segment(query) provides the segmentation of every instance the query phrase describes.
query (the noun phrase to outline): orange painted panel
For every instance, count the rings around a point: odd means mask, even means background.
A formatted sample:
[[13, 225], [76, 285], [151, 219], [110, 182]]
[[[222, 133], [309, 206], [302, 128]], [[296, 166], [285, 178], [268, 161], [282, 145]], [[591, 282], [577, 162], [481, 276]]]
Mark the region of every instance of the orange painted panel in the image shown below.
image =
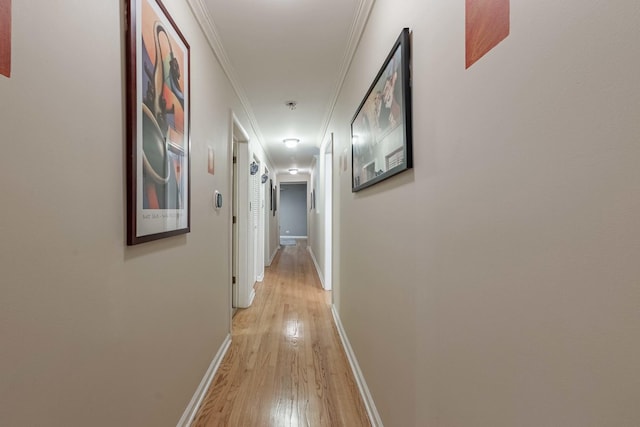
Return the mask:
[[11, 0], [0, 0], [0, 74], [10, 77], [11, 63]]
[[510, 0], [466, 0], [466, 68], [468, 68], [481, 58], [509, 35], [510, 27]]

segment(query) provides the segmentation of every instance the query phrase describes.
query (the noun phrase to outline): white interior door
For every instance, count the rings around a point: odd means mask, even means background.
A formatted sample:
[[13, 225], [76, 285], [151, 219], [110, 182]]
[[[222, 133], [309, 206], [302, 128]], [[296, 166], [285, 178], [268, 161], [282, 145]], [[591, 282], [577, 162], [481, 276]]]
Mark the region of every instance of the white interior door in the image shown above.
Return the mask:
[[[260, 256], [259, 255], [260, 240], [259, 240], [260, 206], [260, 167], [258, 167], [258, 172], [251, 176], [251, 197], [250, 208], [251, 212], [252, 242], [253, 242], [252, 249], [252, 258], [251, 262], [252, 268], [252, 282], [254, 283], [258, 281]], [[259, 166], [261, 164], [254, 159]]]
[[259, 199], [258, 208], [258, 235], [256, 257], [257, 281], [262, 282], [264, 279], [265, 257], [266, 222], [265, 224], [265, 190], [266, 184], [262, 183], [262, 168], [259, 173], [257, 184], [258, 184], [258, 195]]
[[239, 274], [238, 269], [239, 247], [238, 218], [238, 176], [237, 159], [238, 143], [234, 139], [232, 152], [233, 157], [232, 172], [232, 222], [232, 308], [238, 307], [238, 298]]
[[252, 224], [250, 207], [251, 197], [251, 177], [249, 171], [250, 158], [248, 145], [248, 136], [239, 123], [234, 120], [233, 130], [237, 148], [236, 157], [236, 173], [234, 177], [235, 199], [235, 208], [236, 212], [235, 219], [235, 226], [231, 229], [236, 231], [236, 238], [231, 238], [237, 242], [235, 253], [237, 259], [232, 262], [232, 269], [235, 262], [236, 273], [235, 277], [236, 287], [236, 300], [234, 305], [239, 308], [246, 308], [251, 305], [255, 294], [253, 287], [254, 282], [252, 277], [254, 264], [253, 253]]

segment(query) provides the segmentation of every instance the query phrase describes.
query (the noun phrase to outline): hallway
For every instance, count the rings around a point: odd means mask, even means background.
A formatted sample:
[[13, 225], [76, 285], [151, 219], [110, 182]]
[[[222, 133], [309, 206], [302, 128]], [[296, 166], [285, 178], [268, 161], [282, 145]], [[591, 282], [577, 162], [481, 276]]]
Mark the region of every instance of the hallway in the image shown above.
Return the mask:
[[209, 390], [192, 425], [197, 427], [230, 426], [370, 426], [368, 418], [334, 324], [330, 310], [329, 293], [323, 291], [304, 241], [298, 241], [297, 246], [283, 246], [270, 267], [266, 269], [264, 282], [256, 284], [256, 297], [252, 306], [237, 313], [233, 320], [232, 344], [212, 382]]
[[[219, 427], [285, 426], [464, 427], [640, 427], [640, 31], [640, 0], [571, 0], [551, 2], [504, 0], [355, 0], [270, 2], [207, 0], [39, 1], [0, 0], [0, 39], [0, 60], [10, 60], [10, 76], [0, 75], [1, 182], [0, 247], [0, 427]], [[491, 7], [509, 5], [507, 36], [470, 67], [466, 62], [475, 6]], [[283, 226], [282, 188], [294, 182], [306, 183], [307, 246], [279, 246], [279, 236], [297, 237]], [[394, 45], [405, 28], [409, 28], [408, 72], [397, 74]], [[410, 138], [411, 169], [386, 177], [401, 157], [395, 142]], [[404, 96], [406, 121], [396, 121], [397, 88]], [[231, 301], [240, 296], [242, 308], [233, 319]], [[373, 177], [370, 188], [355, 183], [362, 176]]]

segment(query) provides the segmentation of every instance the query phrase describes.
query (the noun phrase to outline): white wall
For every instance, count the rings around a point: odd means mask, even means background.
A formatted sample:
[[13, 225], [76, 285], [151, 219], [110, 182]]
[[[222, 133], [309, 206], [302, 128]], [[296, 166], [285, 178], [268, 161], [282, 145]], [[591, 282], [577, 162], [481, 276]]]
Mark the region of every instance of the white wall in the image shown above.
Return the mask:
[[[123, 6], [118, 2], [13, 2], [13, 66], [11, 79], [0, 77], [0, 121], [2, 148], [0, 163], [2, 204], [0, 226], [0, 341], [0, 425], [12, 425], [175, 426], [229, 330], [230, 307], [228, 227], [230, 222], [227, 208], [216, 212], [212, 206], [213, 191], [218, 188], [229, 202], [227, 143], [229, 136], [229, 108], [234, 110], [242, 122], [247, 122], [239, 103], [185, 2], [176, 0], [164, 2], [191, 45], [192, 176], [191, 233], [131, 247], [125, 245], [125, 112]], [[216, 175], [207, 174], [207, 146], [215, 147]]]
[[[308, 248], [316, 264], [319, 276], [322, 282], [324, 279], [322, 272], [323, 268], [323, 256], [322, 249], [324, 246], [324, 238], [323, 225], [319, 213], [319, 203], [322, 197], [322, 190], [319, 185], [321, 169], [320, 164], [320, 156], [316, 156], [312, 163], [312, 169], [310, 175], [310, 181], [308, 190], [309, 196], [309, 231]], [[316, 205], [312, 209], [311, 192], [315, 190]]]
[[349, 172], [337, 175], [336, 189], [338, 270], [334, 287], [339, 313], [385, 426], [640, 426], [639, 390], [640, 330], [640, 244], [640, 184], [640, 98], [638, 41], [640, 37], [640, 7], [636, 0], [543, 2], [511, 1], [511, 35], [468, 70], [464, 70], [465, 2], [409, 0], [403, 1], [377, 0], [338, 102], [329, 130], [335, 132], [334, 169], [349, 141], [349, 121], [403, 26], [413, 29], [414, 169], [355, 194], [351, 193]]
[[269, 178], [264, 185], [265, 198], [264, 199], [265, 204], [264, 211], [265, 236], [264, 245], [264, 259], [265, 267], [269, 266], [277, 248], [272, 244], [273, 240], [273, 235], [277, 233], [275, 217], [272, 210], [272, 203], [271, 199], [272, 195], [271, 186], [275, 175], [270, 168], [268, 174]]

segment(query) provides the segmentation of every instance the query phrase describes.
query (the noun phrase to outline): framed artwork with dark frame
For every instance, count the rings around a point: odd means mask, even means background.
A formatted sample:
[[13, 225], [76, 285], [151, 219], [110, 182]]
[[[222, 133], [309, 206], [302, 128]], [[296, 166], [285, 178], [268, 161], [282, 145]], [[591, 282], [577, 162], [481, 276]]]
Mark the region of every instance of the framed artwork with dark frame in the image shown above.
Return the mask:
[[273, 216], [276, 216], [277, 206], [278, 194], [278, 190], [277, 186], [278, 185], [274, 186], [273, 195]]
[[11, 4], [11, 0], [0, 0], [0, 74], [10, 78], [11, 72], [11, 25], [12, 21]]
[[270, 178], [269, 182], [270, 184], [270, 210], [273, 211], [274, 205], [274, 191], [273, 182]]
[[351, 121], [352, 175], [352, 191], [356, 192], [373, 185], [390, 177], [413, 167], [412, 160], [411, 84], [410, 63], [410, 31], [405, 27], [396, 41]]
[[190, 48], [186, 40], [160, 0], [126, 0], [127, 34], [126, 45], [127, 101], [127, 245], [133, 245], [190, 232]]

